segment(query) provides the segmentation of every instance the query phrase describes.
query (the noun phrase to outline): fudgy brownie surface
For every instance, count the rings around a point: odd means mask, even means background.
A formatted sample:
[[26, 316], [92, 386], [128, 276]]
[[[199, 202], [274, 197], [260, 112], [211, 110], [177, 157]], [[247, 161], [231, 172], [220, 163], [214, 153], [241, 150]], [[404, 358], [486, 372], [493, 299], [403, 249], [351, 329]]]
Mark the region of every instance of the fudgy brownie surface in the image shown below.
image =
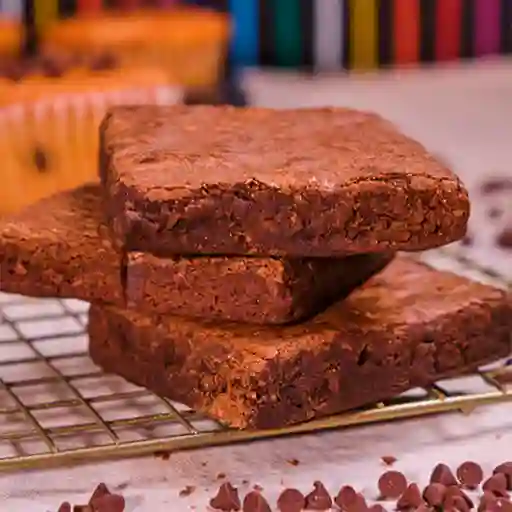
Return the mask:
[[509, 354], [512, 323], [512, 299], [502, 291], [449, 273], [436, 271], [406, 258], [398, 258], [348, 297], [308, 322], [288, 327], [258, 327], [229, 323], [193, 322], [175, 318], [155, 318], [114, 308], [91, 307], [89, 324], [90, 350], [93, 360], [107, 371], [118, 373], [129, 380], [236, 427], [263, 428], [278, 427], [353, 408], [390, 397], [412, 387], [426, 385], [439, 378], [470, 370], [483, 363]]
[[202, 318], [219, 318], [256, 323], [283, 323], [302, 319], [326, 307], [385, 266], [392, 259], [388, 254], [360, 255], [339, 259], [307, 260], [232, 257], [160, 258], [144, 253], [124, 253], [112, 244], [104, 218], [100, 185], [87, 185], [71, 191], [58, 194], [27, 208], [20, 214], [0, 221], [0, 289], [7, 292], [36, 296], [71, 297], [93, 302], [104, 302], [161, 314], [169, 313]]
[[394, 126], [377, 115], [340, 108], [289, 110], [178, 105], [170, 107], [116, 107], [108, 113], [101, 126], [100, 177], [110, 201], [109, 216], [116, 235], [128, 248], [158, 255], [179, 254], [251, 254], [301, 256], [336, 256], [387, 249], [418, 250], [441, 245], [461, 238], [465, 232], [469, 211], [468, 193], [454, 174], [416, 142], [397, 131]]

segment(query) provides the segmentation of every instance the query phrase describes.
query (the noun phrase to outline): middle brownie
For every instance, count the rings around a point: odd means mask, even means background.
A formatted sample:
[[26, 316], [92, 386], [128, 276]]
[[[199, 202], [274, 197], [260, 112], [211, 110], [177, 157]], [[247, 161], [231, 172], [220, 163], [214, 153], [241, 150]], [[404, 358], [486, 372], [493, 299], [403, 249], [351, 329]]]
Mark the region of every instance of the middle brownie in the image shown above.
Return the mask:
[[6, 292], [41, 297], [77, 298], [94, 303], [107, 303], [151, 313], [176, 315], [264, 324], [279, 324], [301, 320], [321, 310], [342, 297], [387, 265], [393, 256], [389, 254], [358, 255], [339, 259], [285, 259], [245, 257], [187, 257], [161, 258], [141, 253], [125, 253], [113, 245], [104, 222], [102, 195], [99, 185], [89, 184], [76, 189], [58, 194], [34, 204], [15, 216], [3, 219], [0, 225], [0, 289]]

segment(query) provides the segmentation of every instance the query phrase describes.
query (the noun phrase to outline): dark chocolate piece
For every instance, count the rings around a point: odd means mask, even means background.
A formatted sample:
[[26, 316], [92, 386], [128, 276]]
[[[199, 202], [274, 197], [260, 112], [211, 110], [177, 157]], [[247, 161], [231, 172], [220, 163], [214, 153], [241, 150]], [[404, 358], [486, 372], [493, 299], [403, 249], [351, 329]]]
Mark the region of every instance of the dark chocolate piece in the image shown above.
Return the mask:
[[71, 504], [68, 502], [64, 502], [60, 504], [60, 505], [57, 512], [71, 512], [72, 508], [71, 509]]
[[306, 504], [305, 497], [299, 490], [291, 488], [284, 490], [280, 495], [277, 501], [277, 505], [280, 512], [302, 512]]
[[426, 486], [423, 492], [423, 498], [430, 506], [434, 507], [438, 507], [443, 504], [446, 493], [446, 486], [440, 483], [435, 482], [430, 484]]
[[100, 483], [93, 492], [89, 501], [89, 504], [93, 504], [94, 500], [98, 499], [111, 494], [111, 493], [105, 483]]
[[335, 504], [342, 510], [347, 510], [355, 508], [359, 496], [355, 489], [348, 485], [346, 485], [341, 487], [339, 491], [334, 500]]
[[485, 491], [489, 491], [498, 497], [508, 497], [507, 489], [508, 485], [508, 480], [506, 475], [502, 473], [495, 473], [483, 483], [482, 488]]
[[402, 511], [415, 509], [420, 506], [424, 503], [421, 493], [420, 489], [416, 483], [410, 483], [398, 499], [396, 505], [397, 510], [401, 510]]
[[386, 456], [382, 456], [381, 459], [384, 464], [388, 466], [392, 466], [397, 460], [396, 457], [388, 455], [384, 455]]
[[472, 461], [466, 461], [459, 466], [456, 471], [456, 474], [459, 481], [465, 488], [472, 490], [477, 489], [480, 484], [483, 480], [484, 476], [482, 468], [480, 465]]
[[450, 495], [445, 497], [443, 504], [443, 510], [454, 509], [460, 512], [469, 512], [470, 509], [466, 501], [462, 496]]
[[322, 482], [316, 480], [313, 485], [313, 490], [305, 497], [306, 507], [307, 510], [325, 511], [331, 508], [333, 503], [332, 499], [329, 493], [326, 489]]
[[512, 502], [504, 498], [497, 498], [496, 500], [489, 503], [485, 509], [486, 512], [512, 512]]
[[434, 468], [431, 474], [430, 479], [430, 483], [440, 483], [446, 486], [458, 485], [458, 482], [456, 478], [453, 474], [451, 470], [447, 465], [443, 463], [438, 463]]
[[237, 488], [234, 487], [230, 482], [226, 482], [221, 485], [218, 492], [216, 496], [210, 500], [210, 506], [215, 509], [225, 512], [238, 512], [241, 508], [241, 504]]
[[266, 500], [262, 495], [261, 492], [255, 491], [251, 491], [246, 495], [244, 499], [242, 508], [243, 512], [271, 512], [270, 506]]
[[198, 257], [194, 258], [178, 257], [164, 259], [142, 254], [123, 255], [113, 245], [103, 218], [103, 204], [99, 186], [91, 184], [44, 199], [19, 214], [0, 220], [0, 287], [3, 291], [32, 296], [44, 296], [81, 299], [90, 302], [104, 302], [157, 314], [173, 314], [210, 319], [215, 318], [254, 323], [286, 323], [306, 318], [344, 296], [392, 260], [391, 254], [357, 255], [343, 259], [303, 260], [260, 258]]
[[100, 129], [100, 177], [109, 199], [109, 218], [118, 240], [130, 250], [165, 256], [172, 254], [241, 254], [324, 257], [388, 250], [420, 250], [442, 245], [461, 238], [465, 233], [469, 212], [468, 193], [457, 177], [418, 143], [399, 133], [393, 124], [374, 114], [339, 108], [326, 108], [274, 110], [270, 109], [180, 105], [167, 107], [149, 106], [115, 107], [106, 116]]
[[505, 475], [507, 479], [507, 490], [512, 491], [512, 461], [508, 461], [498, 465], [495, 469], [494, 467], [493, 474], [495, 474], [500, 473]]
[[392, 470], [386, 472], [381, 475], [378, 481], [378, 486], [381, 499], [397, 499], [404, 493], [407, 488], [407, 481], [405, 477], [401, 472]]
[[470, 497], [463, 491], [461, 489], [458, 485], [452, 485], [447, 487], [446, 488], [445, 497], [445, 501], [452, 498], [453, 497], [458, 497], [463, 498], [470, 509], [474, 507], [474, 505]]
[[247, 428], [273, 428], [343, 411], [391, 397], [415, 386], [426, 386], [439, 379], [471, 371], [482, 364], [510, 354], [510, 332], [512, 325], [512, 302], [506, 292], [447, 272], [436, 271], [405, 257], [400, 257], [349, 296], [309, 321], [298, 325], [282, 327], [194, 321], [169, 316], [153, 318], [135, 312], [112, 307], [91, 306], [89, 327], [90, 350], [93, 360], [107, 371], [117, 373], [133, 382], [236, 427]]

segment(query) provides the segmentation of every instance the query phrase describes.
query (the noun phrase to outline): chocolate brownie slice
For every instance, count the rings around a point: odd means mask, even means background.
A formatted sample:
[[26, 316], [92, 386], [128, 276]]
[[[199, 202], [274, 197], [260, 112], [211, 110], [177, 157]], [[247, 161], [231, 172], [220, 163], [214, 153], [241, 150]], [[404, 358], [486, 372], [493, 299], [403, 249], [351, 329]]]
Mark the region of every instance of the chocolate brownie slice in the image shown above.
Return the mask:
[[473, 282], [450, 273], [437, 271], [402, 256], [348, 297], [308, 322], [288, 327], [257, 327], [232, 323], [194, 322], [176, 318], [154, 318], [116, 308], [92, 306], [89, 319], [90, 351], [93, 360], [107, 371], [116, 373], [163, 396], [182, 403], [235, 427], [248, 428], [273, 428], [343, 411], [388, 398], [415, 386], [424, 386], [439, 378], [470, 371], [482, 363], [511, 354], [510, 337], [512, 325], [512, 298], [501, 290]]
[[373, 114], [338, 108], [287, 110], [178, 105], [169, 107], [148, 106], [115, 108], [108, 113], [101, 126], [100, 175], [110, 206], [109, 216], [116, 235], [128, 248], [161, 256], [172, 254], [245, 254], [324, 257], [396, 249], [411, 251], [439, 246], [461, 238], [465, 232], [469, 211], [467, 191], [456, 176], [418, 143], [401, 134], [392, 124]]
[[203, 318], [219, 318], [256, 323], [284, 323], [305, 318], [322, 309], [349, 292], [387, 264], [393, 257], [388, 254], [360, 255], [339, 259], [312, 260], [234, 257], [177, 257], [165, 259], [142, 253], [123, 253], [114, 247], [104, 222], [102, 198], [99, 185], [90, 184], [43, 200], [20, 213], [0, 221], [0, 290], [32, 296], [72, 297], [92, 302], [104, 302], [160, 314], [168, 313]]

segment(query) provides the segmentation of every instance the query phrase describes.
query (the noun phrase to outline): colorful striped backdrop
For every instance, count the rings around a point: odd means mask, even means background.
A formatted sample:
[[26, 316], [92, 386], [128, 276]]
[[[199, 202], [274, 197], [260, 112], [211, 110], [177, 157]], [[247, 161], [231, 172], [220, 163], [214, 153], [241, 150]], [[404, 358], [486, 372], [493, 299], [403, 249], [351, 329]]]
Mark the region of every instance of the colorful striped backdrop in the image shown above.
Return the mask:
[[[477, 57], [499, 53], [512, 53], [512, 0], [185, 0], [180, 3], [198, 4], [230, 11], [234, 20], [235, 28], [230, 55], [236, 65], [265, 65], [327, 70], [344, 69], [361, 69]], [[165, 7], [179, 2], [177, 0], [36, 0], [36, 18], [39, 25], [57, 16], [67, 16], [114, 7], [130, 9], [148, 5]], [[7, 15], [18, 15], [22, 0], [0, 0], [0, 7]]]

